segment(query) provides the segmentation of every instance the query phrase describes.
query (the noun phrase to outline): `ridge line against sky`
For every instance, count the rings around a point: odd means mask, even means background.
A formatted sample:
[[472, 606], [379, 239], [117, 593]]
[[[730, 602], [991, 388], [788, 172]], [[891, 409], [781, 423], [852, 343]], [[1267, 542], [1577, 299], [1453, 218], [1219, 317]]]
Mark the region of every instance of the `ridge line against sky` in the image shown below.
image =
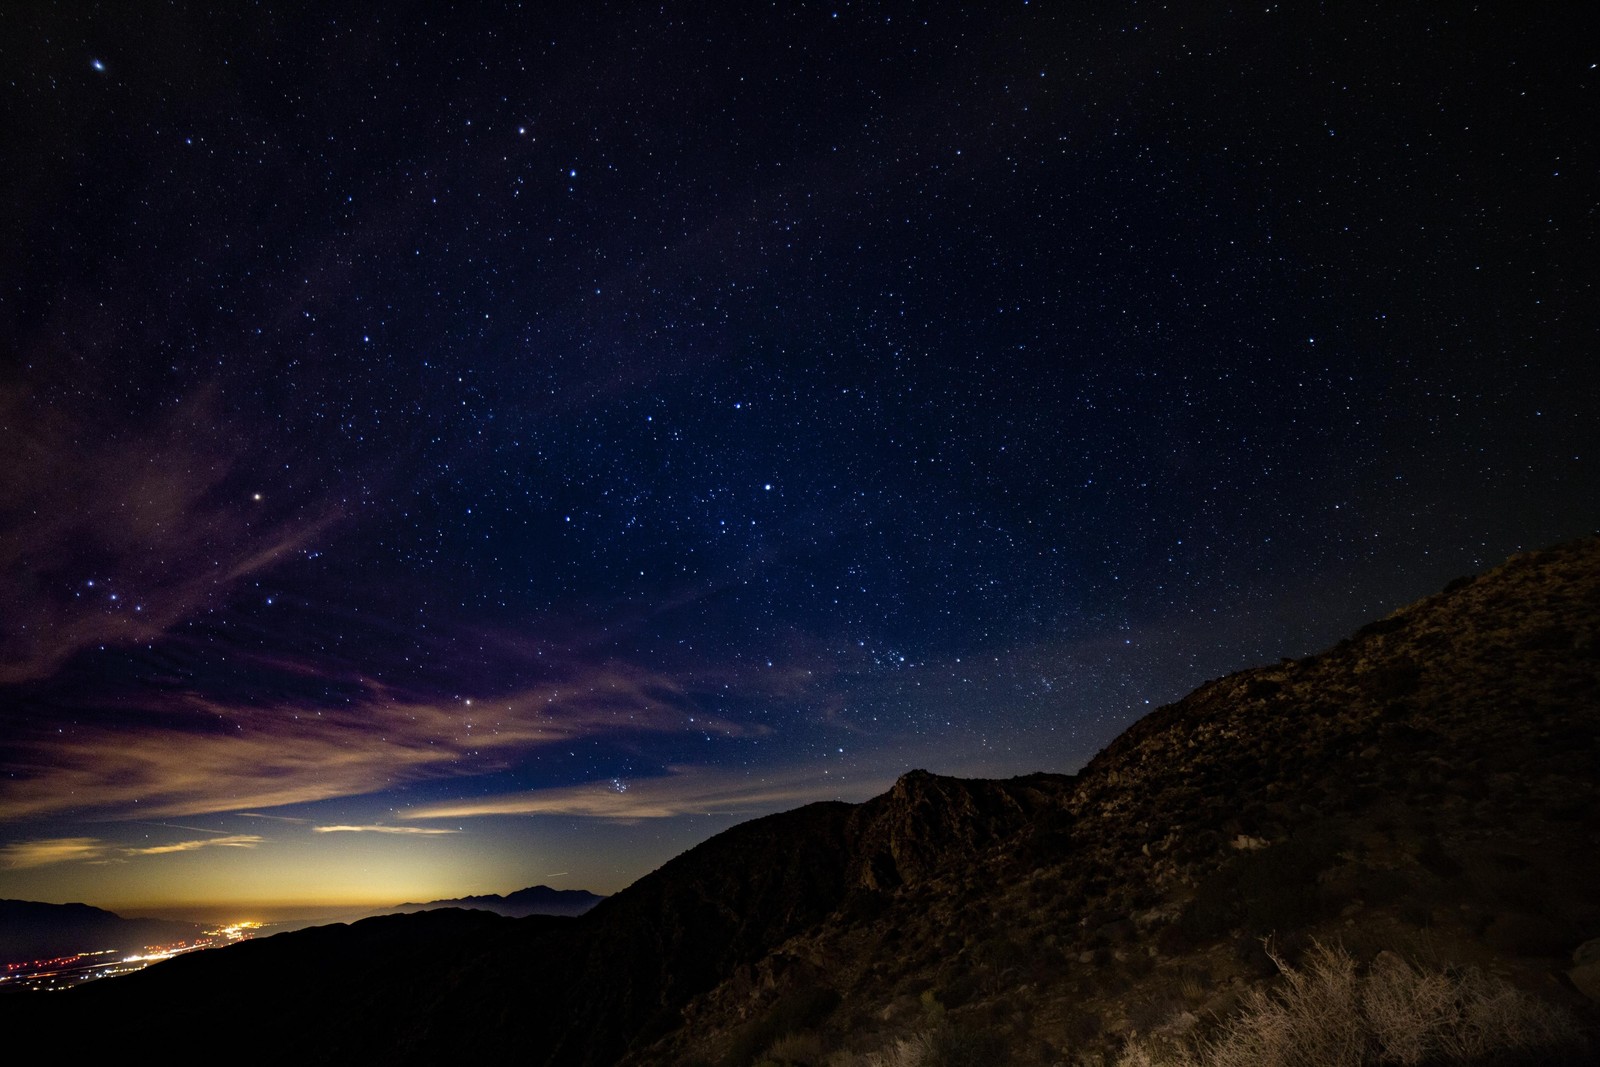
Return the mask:
[[0, 10], [1, 134], [0, 481], [0, 896], [158, 909], [237, 902], [380, 902], [510, 891], [562, 870], [562, 885], [609, 893], [735, 820], [817, 799], [862, 800], [914, 766], [980, 777], [1076, 769], [1141, 714], [1226, 671], [1313, 651], [1458, 575], [1599, 526], [1596, 93], [1595, 15], [1584, 5], [1268, 5], [1247, 9], [1021, 3], [728, 8], [723, 5], [319, 9], [21, 5]]

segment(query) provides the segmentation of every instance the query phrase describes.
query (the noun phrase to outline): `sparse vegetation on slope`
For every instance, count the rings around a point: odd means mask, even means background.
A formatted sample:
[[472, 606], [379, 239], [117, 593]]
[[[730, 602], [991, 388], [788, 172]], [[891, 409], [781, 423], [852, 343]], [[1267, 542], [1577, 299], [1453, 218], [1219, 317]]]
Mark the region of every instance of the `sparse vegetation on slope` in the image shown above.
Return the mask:
[[[983, 844], [961, 837], [960, 859], [941, 864], [926, 820], [917, 823], [922, 860], [914, 884], [881, 882], [872, 907], [840, 911], [686, 1007], [684, 1028], [630, 1060], [633, 1065], [702, 1061], [733, 1066], [726, 1035], [799, 983], [825, 982], [840, 993], [840, 1007], [813, 1027], [831, 1056], [937, 1060], [932, 1038], [941, 1033], [987, 1035], [1019, 1066], [1113, 1062], [1129, 1041], [1196, 1037], [1217, 1019], [1232, 1017], [1261, 983], [1285, 980], [1261, 943], [1270, 934], [1283, 963], [1305, 969], [1312, 942], [1339, 943], [1365, 975], [1388, 953], [1429, 961], [1440, 974], [1483, 973], [1595, 1026], [1600, 978], [1600, 782], [1592, 771], [1600, 762], [1600, 537], [1525, 555], [1375, 622], [1323, 654], [1229, 675], [1136, 723], [1077, 775], [1052, 787], [1017, 826]], [[925, 778], [902, 791], [962, 809], [965, 783]]]
[[1273, 955], [1282, 977], [1277, 984], [1249, 989], [1238, 1012], [1224, 1022], [1213, 1037], [1196, 1041], [1132, 1041], [1117, 1061], [1117, 1067], [1266, 1067], [1271, 1064], [1304, 1067], [1366, 1067], [1370, 1065], [1578, 1063], [1587, 1044], [1570, 1015], [1476, 969], [1440, 969], [1417, 966], [1390, 952], [1380, 953], [1369, 968], [1362, 969], [1344, 949], [1317, 944], [1298, 968]]

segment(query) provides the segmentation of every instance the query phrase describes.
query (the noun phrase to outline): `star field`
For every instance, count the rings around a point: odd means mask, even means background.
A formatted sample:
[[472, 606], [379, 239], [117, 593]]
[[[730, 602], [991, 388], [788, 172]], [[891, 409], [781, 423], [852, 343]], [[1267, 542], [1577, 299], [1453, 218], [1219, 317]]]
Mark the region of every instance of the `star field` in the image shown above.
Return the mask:
[[400, 7], [353, 15], [300, 4], [226, 11], [42, 5], [0, 13], [4, 106], [0, 279], [0, 895], [151, 909], [231, 902], [302, 906], [503, 892], [540, 881], [610, 892], [734, 820], [823, 798], [863, 799], [913, 767], [985, 777], [1076, 768], [1143, 713], [1228, 670], [1310, 652], [1456, 576], [1596, 525], [1596, 61], [1585, 8], [1554, 7], [1053, 5], [995, 5]]

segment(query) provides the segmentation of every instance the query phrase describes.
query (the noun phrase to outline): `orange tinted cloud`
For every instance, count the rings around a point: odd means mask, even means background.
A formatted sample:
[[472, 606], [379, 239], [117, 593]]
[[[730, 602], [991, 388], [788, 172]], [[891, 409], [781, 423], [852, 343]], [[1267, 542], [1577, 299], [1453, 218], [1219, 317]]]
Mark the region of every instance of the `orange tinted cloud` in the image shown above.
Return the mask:
[[461, 803], [425, 805], [402, 813], [406, 819], [453, 819], [497, 815], [556, 815], [590, 817], [619, 823], [687, 815], [721, 814], [752, 815], [776, 811], [819, 800], [862, 799], [886, 789], [893, 780], [849, 779], [812, 770], [797, 770], [756, 776], [701, 767], [676, 767], [667, 777], [599, 781], [581, 785], [515, 793]]
[[0, 848], [0, 869], [17, 870], [73, 862], [105, 862], [140, 856], [150, 856], [189, 852], [211, 847], [252, 848], [264, 839], [254, 835], [225, 835], [155, 846], [137, 847], [118, 846], [93, 837], [55, 838], [16, 842]]
[[121, 854], [129, 856], [161, 855], [173, 853], [194, 851], [204, 848], [218, 847], [233, 848], [251, 848], [263, 841], [262, 837], [255, 835], [227, 835], [223, 836], [191, 840], [163, 845], [133, 848], [121, 848], [117, 850]]
[[17, 842], [0, 847], [0, 869], [15, 870], [52, 865], [57, 863], [98, 859], [106, 855], [110, 847], [98, 839], [87, 837], [69, 837]]
[[317, 709], [300, 706], [232, 707], [193, 694], [176, 698], [172, 711], [189, 710], [196, 721], [222, 726], [203, 732], [137, 725], [95, 728], [23, 742], [10, 763], [15, 773], [0, 782], [0, 822], [65, 814], [159, 818], [275, 807], [373, 793], [405, 782], [504, 771], [535, 748], [602, 734], [693, 732], [735, 736], [742, 729], [699, 713], [670, 679], [620, 664], [602, 664], [570, 680], [485, 699], [441, 701], [399, 697], [377, 684], [368, 684], [364, 697], [343, 707]]

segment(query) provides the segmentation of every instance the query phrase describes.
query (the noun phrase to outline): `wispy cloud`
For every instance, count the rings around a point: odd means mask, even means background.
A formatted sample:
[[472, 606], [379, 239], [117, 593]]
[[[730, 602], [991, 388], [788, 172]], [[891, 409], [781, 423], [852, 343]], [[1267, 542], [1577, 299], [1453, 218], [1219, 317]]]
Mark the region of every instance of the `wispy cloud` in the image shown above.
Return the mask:
[[101, 859], [109, 849], [105, 842], [89, 837], [70, 837], [17, 842], [0, 847], [0, 869], [16, 870], [51, 865], [67, 862]]
[[188, 852], [211, 847], [252, 848], [264, 840], [256, 835], [229, 835], [154, 846], [134, 847], [117, 845], [94, 837], [55, 838], [16, 842], [0, 847], [0, 869], [17, 870], [74, 862], [103, 862], [123, 860], [135, 857]]
[[776, 811], [819, 800], [860, 800], [888, 788], [893, 777], [848, 779], [814, 770], [799, 770], [759, 775], [749, 775], [701, 767], [674, 767], [667, 776], [629, 780], [610, 779], [581, 785], [509, 794], [461, 803], [424, 805], [402, 813], [406, 819], [451, 819], [501, 815], [565, 815], [624, 822], [698, 814], [752, 815]]
[[123, 848], [116, 850], [124, 855], [132, 856], [159, 855], [173, 853], [194, 851], [209, 847], [253, 848], [265, 839], [256, 835], [229, 835], [224, 837], [217, 837], [185, 841], [164, 845], [134, 848]]
[[204, 733], [150, 725], [91, 729], [64, 736], [53, 734], [18, 745], [10, 763], [14, 773], [0, 783], [0, 822], [63, 814], [165, 818], [266, 808], [368, 794], [410, 781], [504, 772], [536, 749], [593, 736], [685, 732], [737, 737], [746, 730], [701, 712], [671, 678], [621, 664], [609, 663], [584, 668], [568, 680], [477, 700], [432, 700], [400, 694], [369, 682], [357, 700], [338, 708], [230, 706], [198, 695], [172, 698], [167, 709], [191, 712], [196, 721], [227, 724]]
[[333, 833], [350, 832], [407, 835], [433, 835], [450, 834], [461, 832], [454, 829], [375, 825], [329, 825], [312, 827], [314, 833]]

